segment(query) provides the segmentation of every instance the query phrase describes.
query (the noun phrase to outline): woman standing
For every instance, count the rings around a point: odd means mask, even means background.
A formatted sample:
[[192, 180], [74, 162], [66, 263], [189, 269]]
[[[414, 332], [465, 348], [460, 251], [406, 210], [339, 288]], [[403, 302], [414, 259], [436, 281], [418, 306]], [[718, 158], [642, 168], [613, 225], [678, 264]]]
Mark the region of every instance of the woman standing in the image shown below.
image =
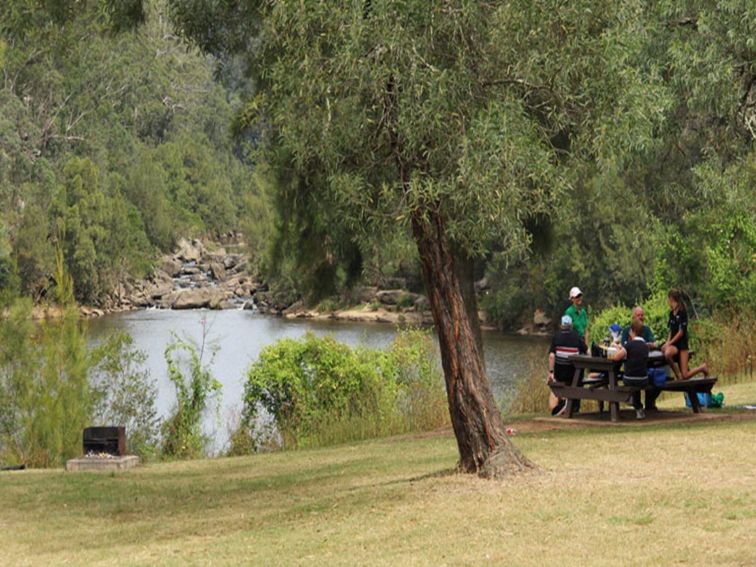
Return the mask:
[[[688, 316], [679, 290], [673, 288], [668, 294], [668, 302], [670, 309], [668, 324], [669, 332], [668, 338], [662, 348], [665, 358], [675, 374], [676, 378], [685, 380], [702, 372], [705, 377], [708, 376], [708, 367], [705, 362], [700, 366], [691, 370], [688, 369], [689, 358], [688, 325]], [[679, 370], [676, 364], [679, 359]]]

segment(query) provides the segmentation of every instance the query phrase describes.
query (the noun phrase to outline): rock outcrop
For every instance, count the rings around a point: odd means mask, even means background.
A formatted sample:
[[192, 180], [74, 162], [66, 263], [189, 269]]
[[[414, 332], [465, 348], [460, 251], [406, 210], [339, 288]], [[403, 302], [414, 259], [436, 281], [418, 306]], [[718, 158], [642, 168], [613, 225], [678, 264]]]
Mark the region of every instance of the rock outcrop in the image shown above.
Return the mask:
[[[112, 296], [105, 311], [114, 311], [153, 307], [168, 309], [194, 309], [199, 308], [222, 309], [241, 308], [248, 304], [254, 305], [252, 298], [261, 285], [246, 272], [247, 263], [243, 254], [228, 252], [226, 248], [196, 240], [180, 239], [174, 253], [165, 255], [158, 260], [153, 274], [146, 280], [124, 281]], [[82, 308], [82, 313], [88, 316], [96, 315], [100, 311]], [[229, 242], [233, 244], [238, 248], [239, 242]]]

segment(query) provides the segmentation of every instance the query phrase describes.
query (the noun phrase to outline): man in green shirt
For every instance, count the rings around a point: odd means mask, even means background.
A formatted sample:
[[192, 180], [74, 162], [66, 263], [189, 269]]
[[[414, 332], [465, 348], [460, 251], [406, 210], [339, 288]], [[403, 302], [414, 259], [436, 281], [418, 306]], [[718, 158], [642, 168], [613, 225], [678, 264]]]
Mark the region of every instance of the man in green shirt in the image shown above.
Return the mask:
[[[643, 308], [637, 305], [633, 310], [632, 315], [632, 319], [638, 319], [643, 326], [642, 329], [642, 338], [648, 345], [652, 349], [656, 348], [656, 344], [654, 335], [650, 328], [646, 326], [644, 321], [645, 315]], [[631, 325], [628, 325], [623, 329], [621, 337], [621, 344], [624, 345], [629, 341], [629, 336]]]
[[564, 314], [571, 317], [574, 331], [588, 344], [588, 337], [587, 333], [588, 323], [588, 319], [587, 310], [582, 305], [582, 292], [577, 286], [570, 289], [569, 297], [572, 304], [566, 310]]

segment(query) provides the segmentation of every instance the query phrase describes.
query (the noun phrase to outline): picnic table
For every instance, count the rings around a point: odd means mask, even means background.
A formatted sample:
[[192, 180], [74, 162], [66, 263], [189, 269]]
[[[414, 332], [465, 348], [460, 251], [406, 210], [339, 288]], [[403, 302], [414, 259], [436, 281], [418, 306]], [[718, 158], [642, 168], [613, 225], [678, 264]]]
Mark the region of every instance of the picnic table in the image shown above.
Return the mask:
[[[550, 383], [551, 389], [557, 397], [567, 399], [565, 413], [567, 418], [572, 418], [574, 414], [574, 400], [590, 399], [599, 401], [601, 411], [603, 411], [603, 402], [609, 402], [611, 422], [619, 421], [619, 404], [623, 402], [627, 403], [631, 401], [633, 393], [648, 388], [670, 391], [679, 391], [688, 393], [694, 414], [701, 412], [697, 392], [710, 392], [717, 380], [713, 377], [705, 378], [693, 378], [686, 380], [669, 380], [661, 386], [650, 385], [645, 387], [618, 385], [623, 361], [615, 361], [609, 358], [578, 354], [569, 356], [570, 361], [576, 368], [570, 385], [559, 382]], [[657, 349], [649, 353], [649, 368], [665, 366], [666, 364], [663, 353]], [[581, 380], [581, 376], [584, 371], [600, 372], [606, 374], [606, 378], [588, 378]]]

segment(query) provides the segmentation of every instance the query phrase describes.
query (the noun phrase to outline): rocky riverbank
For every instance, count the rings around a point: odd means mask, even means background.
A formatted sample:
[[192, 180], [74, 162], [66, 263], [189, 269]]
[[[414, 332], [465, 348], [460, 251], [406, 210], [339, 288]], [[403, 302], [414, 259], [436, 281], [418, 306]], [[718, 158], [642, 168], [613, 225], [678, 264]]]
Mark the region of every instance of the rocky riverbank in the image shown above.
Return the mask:
[[[250, 309], [291, 319], [337, 320], [359, 322], [373, 322], [422, 326], [433, 325], [429, 302], [424, 295], [401, 289], [382, 289], [365, 285], [352, 292], [352, 299], [346, 306], [327, 300], [315, 307], [308, 306], [301, 300], [272, 293], [265, 284], [249, 273], [247, 259], [243, 253], [231, 251], [243, 248], [243, 244], [235, 239], [222, 243], [181, 239], [175, 251], [160, 258], [152, 275], [144, 280], [126, 279], [100, 308], [81, 306], [81, 314], [86, 317], [95, 317], [108, 313], [144, 308], [173, 309]], [[542, 311], [535, 311], [532, 321], [522, 326], [517, 332], [524, 335], [540, 335], [549, 331], [551, 322]], [[493, 330], [498, 328], [486, 320], [485, 313], [479, 312], [482, 328]], [[485, 280], [475, 284], [479, 294], [485, 291]], [[48, 317], [50, 308], [46, 309], [39, 317]]]
[[223, 309], [252, 308], [252, 297], [259, 291], [264, 290], [264, 286], [247, 273], [247, 262], [244, 254], [229, 252], [222, 246], [197, 240], [181, 239], [174, 254], [162, 256], [150, 278], [145, 280], [127, 281], [120, 285], [113, 302], [115, 310], [125, 310], [137, 308], [186, 309], [208, 308], [213, 309]]

